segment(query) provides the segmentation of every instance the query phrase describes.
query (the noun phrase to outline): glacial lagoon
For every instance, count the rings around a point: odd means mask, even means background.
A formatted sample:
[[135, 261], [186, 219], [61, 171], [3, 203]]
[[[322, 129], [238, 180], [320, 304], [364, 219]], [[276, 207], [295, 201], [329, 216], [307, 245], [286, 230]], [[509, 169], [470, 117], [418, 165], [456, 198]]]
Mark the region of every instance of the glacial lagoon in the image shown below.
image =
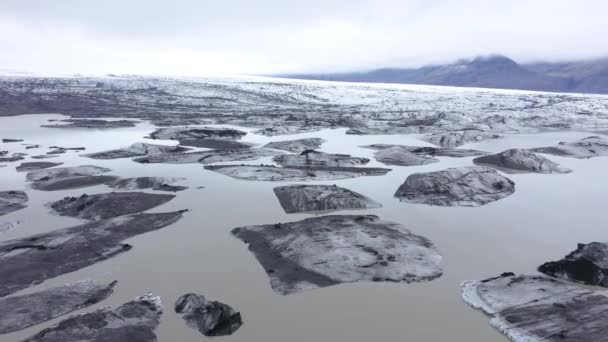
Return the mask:
[[[356, 282], [310, 290], [284, 296], [273, 291], [266, 273], [246, 245], [232, 235], [231, 230], [236, 227], [295, 221], [327, 213], [285, 214], [273, 191], [273, 187], [295, 183], [239, 180], [206, 169], [200, 164], [140, 164], [129, 159], [93, 160], [82, 155], [128, 146], [136, 142], [175, 145], [175, 141], [146, 139], [157, 127], [144, 120], [133, 127], [109, 129], [57, 129], [40, 127], [52, 119], [67, 118], [59, 115], [24, 115], [0, 118], [0, 137], [25, 140], [0, 145], [0, 150], [28, 154], [24, 160], [10, 163], [0, 169], [0, 190], [24, 190], [30, 198], [26, 208], [0, 217], [0, 223], [12, 223], [10, 228], [0, 233], [0, 242], [85, 223], [79, 219], [52, 214], [47, 204], [66, 197], [114, 191], [105, 185], [59, 191], [39, 191], [31, 189], [25, 179], [25, 172], [15, 172], [21, 162], [35, 161], [31, 156], [45, 154], [49, 146], [86, 147], [85, 151], [70, 151], [44, 161], [63, 162], [63, 166], [94, 165], [112, 169], [108, 174], [122, 178], [150, 176], [184, 179], [173, 184], [187, 186], [187, 190], [176, 193], [176, 198], [147, 212], [166, 212], [188, 209], [180, 221], [162, 229], [137, 236], [125, 241], [134, 247], [125, 253], [74, 272], [54, 278], [20, 292], [29, 293], [85, 279], [107, 282], [118, 281], [114, 294], [102, 302], [75, 313], [91, 312], [93, 308], [118, 306], [146, 292], [152, 292], [162, 298], [164, 313], [156, 333], [159, 341], [199, 341], [204, 338], [195, 330], [187, 327], [181, 317], [173, 312], [173, 303], [185, 293], [199, 293], [232, 306], [242, 314], [244, 325], [228, 339], [235, 341], [368, 341], [372, 340], [455, 341], [507, 341], [505, 337], [489, 325], [487, 317], [463, 303], [459, 285], [466, 280], [484, 279], [508, 271], [518, 274], [535, 274], [537, 266], [549, 260], [556, 260], [573, 250], [577, 242], [606, 241], [604, 204], [608, 186], [605, 179], [608, 157], [581, 159], [544, 155], [574, 172], [566, 174], [504, 174], [515, 182], [515, 194], [480, 207], [443, 207], [401, 202], [392, 195], [410, 174], [471, 165], [473, 157], [456, 158], [438, 157], [440, 162], [417, 166], [387, 166], [374, 160], [374, 151], [360, 146], [374, 144], [433, 146], [416, 135], [347, 135], [345, 128], [270, 137], [253, 133], [253, 128], [223, 125], [211, 127], [227, 127], [249, 132], [239, 141], [260, 146], [273, 141], [315, 137], [327, 140], [318, 150], [330, 153], [340, 153], [371, 159], [367, 166], [393, 169], [385, 175], [305, 183], [337, 185], [362, 194], [381, 204], [381, 208], [335, 211], [330, 214], [361, 215], [372, 214], [397, 223], [433, 242], [442, 256], [443, 273], [438, 279], [416, 283]], [[529, 148], [553, 145], [561, 141], [574, 141], [598, 133], [556, 131], [543, 133], [515, 134], [458, 147], [497, 153], [512, 148]], [[65, 316], [1, 337], [3, 341], [19, 341], [63, 320]], [[271, 156], [224, 164], [274, 165]], [[26, 149], [23, 144], [38, 144], [40, 148]], [[146, 189], [150, 193], [167, 193]]]

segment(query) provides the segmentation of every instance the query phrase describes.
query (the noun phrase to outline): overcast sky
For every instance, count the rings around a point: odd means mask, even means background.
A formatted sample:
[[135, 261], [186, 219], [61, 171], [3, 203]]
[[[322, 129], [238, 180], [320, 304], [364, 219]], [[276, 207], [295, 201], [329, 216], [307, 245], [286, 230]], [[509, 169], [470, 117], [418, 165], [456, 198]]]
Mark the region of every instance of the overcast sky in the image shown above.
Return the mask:
[[95, 0], [0, 0], [0, 68], [43, 73], [118, 73], [184, 75], [196, 76], [221, 73], [267, 74], [271, 73], [340, 71], [370, 69], [388, 66], [408, 67], [449, 61], [482, 54], [500, 53], [520, 61], [584, 59], [608, 55], [608, 0], [600, 0], [297, 0]]

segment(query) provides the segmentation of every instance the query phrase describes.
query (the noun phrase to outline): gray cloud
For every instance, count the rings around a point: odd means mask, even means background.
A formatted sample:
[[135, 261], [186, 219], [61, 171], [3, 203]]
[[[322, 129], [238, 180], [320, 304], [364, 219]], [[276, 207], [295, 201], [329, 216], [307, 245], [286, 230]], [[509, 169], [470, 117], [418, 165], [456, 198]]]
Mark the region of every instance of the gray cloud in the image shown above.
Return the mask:
[[3, 47], [0, 62], [3, 68], [53, 73], [129, 73], [199, 75], [214, 73], [269, 73], [364, 69], [385, 66], [416, 66], [482, 54], [501, 53], [522, 61], [580, 59], [608, 55], [608, 45], [604, 43], [608, 33], [608, 22], [604, 19], [608, 9], [608, 2], [601, 0], [566, 1], [562, 0], [509, 1], [451, 0], [315, 0], [292, 2], [275, 0], [171, 1], [149, 0], [113, 0], [97, 1], [59, 0], [0, 0], [0, 43]]

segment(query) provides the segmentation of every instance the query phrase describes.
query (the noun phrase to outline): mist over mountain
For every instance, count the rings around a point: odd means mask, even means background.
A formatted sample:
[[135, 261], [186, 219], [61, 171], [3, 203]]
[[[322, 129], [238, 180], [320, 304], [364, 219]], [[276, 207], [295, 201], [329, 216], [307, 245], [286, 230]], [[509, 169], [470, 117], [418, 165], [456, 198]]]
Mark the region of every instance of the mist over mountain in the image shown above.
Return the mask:
[[520, 64], [509, 58], [499, 55], [492, 55], [466, 60], [461, 60], [452, 64], [432, 65], [414, 69], [400, 68], [385, 68], [364, 72], [312, 74], [302, 74], [282, 75], [282, 77], [304, 79], [352, 82], [392, 83], [434, 85], [470, 87], [529, 90], [559, 92], [572, 92], [608, 94], [608, 58], [593, 60], [572, 62]]

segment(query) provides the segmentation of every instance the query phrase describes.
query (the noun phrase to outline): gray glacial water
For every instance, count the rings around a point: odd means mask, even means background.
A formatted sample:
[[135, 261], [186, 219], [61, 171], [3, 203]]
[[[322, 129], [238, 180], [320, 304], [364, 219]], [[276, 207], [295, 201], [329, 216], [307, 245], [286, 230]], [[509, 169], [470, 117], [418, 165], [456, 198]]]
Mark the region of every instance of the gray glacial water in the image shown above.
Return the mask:
[[[142, 137], [155, 130], [153, 125], [142, 123], [133, 128], [103, 130], [39, 128], [49, 119], [61, 117], [57, 115], [28, 115], [0, 118], [0, 138], [21, 138], [25, 143], [40, 144], [42, 148], [25, 150], [21, 143], [0, 144], [0, 149], [33, 155], [46, 153], [51, 145], [67, 147], [85, 146], [85, 152], [70, 152], [48, 160], [71, 166], [90, 164], [111, 168], [110, 174], [125, 177], [149, 176], [182, 177], [187, 180], [175, 184], [190, 186], [173, 200], [150, 211], [157, 212], [190, 209], [183, 219], [174, 225], [128, 240], [134, 247], [131, 251], [79, 271], [55, 278], [21, 292], [26, 293], [87, 278], [102, 281], [118, 280], [116, 291], [108, 300], [78, 312], [88, 312], [103, 306], [117, 306], [149, 291], [161, 296], [165, 313], [157, 333], [160, 341], [192, 342], [206, 339], [195, 330], [188, 328], [180, 316], [173, 312], [174, 301], [185, 293], [196, 292], [228, 304], [243, 314], [244, 326], [234, 335], [222, 339], [229, 341], [281, 341], [298, 342], [321, 341], [507, 341], [504, 337], [492, 328], [483, 314], [468, 307], [461, 299], [459, 284], [465, 280], [486, 278], [505, 272], [534, 273], [537, 266], [546, 261], [559, 259], [581, 242], [606, 241], [606, 208], [608, 158], [577, 159], [547, 156], [574, 172], [562, 175], [516, 174], [506, 175], [516, 183], [515, 195], [478, 208], [442, 207], [403, 203], [393, 197], [394, 192], [409, 174], [471, 164], [473, 158], [440, 158], [439, 163], [413, 167], [388, 166], [394, 170], [386, 175], [317, 183], [338, 185], [363, 194], [382, 204], [382, 208], [358, 211], [342, 211], [338, 214], [377, 214], [383, 219], [401, 223], [415, 233], [431, 239], [443, 255], [444, 276], [430, 282], [415, 284], [369, 283], [345, 284], [282, 297], [272, 290], [265, 272], [243, 243], [230, 235], [230, 229], [239, 226], [293, 221], [312, 216], [308, 214], [285, 214], [272, 191], [273, 187], [291, 183], [243, 181], [205, 170], [198, 164], [172, 165], [135, 163], [128, 159], [110, 160], [92, 160], [78, 155], [127, 146], [135, 142], [152, 142]], [[2, 241], [80, 224], [82, 220], [52, 215], [44, 204], [64, 197], [113, 191], [105, 186], [50, 192], [30, 190], [25, 181], [25, 173], [15, 173], [16, 162], [0, 169], [0, 190], [26, 190], [30, 198], [28, 208], [0, 217], [0, 222], [21, 221], [15, 229], [0, 234]], [[249, 134], [242, 141], [263, 144], [272, 141], [319, 136], [328, 141], [319, 149], [326, 152], [343, 153], [372, 159], [368, 166], [385, 166], [373, 160], [374, 151], [357, 146], [378, 143], [429, 146], [415, 136], [395, 135], [356, 136], [344, 134], [345, 128], [287, 136], [271, 137]], [[510, 148], [538, 147], [582, 138], [593, 134], [581, 132], [553, 132], [538, 134], [515, 135], [461, 147], [497, 152]], [[0, 341], [18, 341], [58, 322], [60, 318], [16, 333], [0, 336]], [[263, 158], [248, 164], [271, 163], [270, 158]]]

